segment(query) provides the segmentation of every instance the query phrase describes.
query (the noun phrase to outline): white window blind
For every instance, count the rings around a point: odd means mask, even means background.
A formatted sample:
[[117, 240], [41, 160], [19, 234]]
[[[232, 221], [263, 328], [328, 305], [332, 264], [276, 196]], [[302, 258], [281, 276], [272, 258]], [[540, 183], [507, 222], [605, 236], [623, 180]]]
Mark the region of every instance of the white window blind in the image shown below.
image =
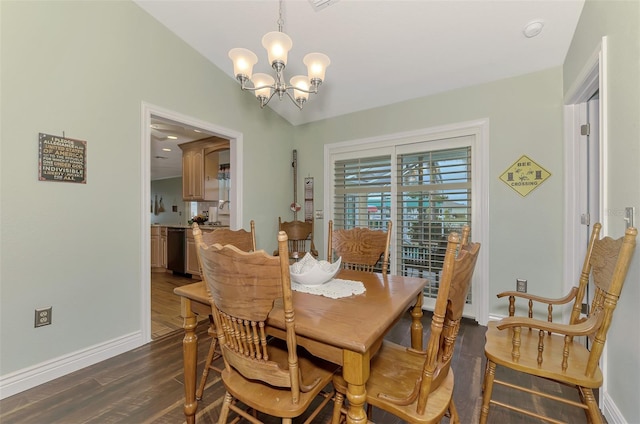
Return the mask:
[[[466, 146], [460, 148], [401, 154], [397, 155], [397, 216], [394, 225], [397, 230], [397, 273], [424, 277], [430, 280], [424, 291], [425, 298], [436, 298], [446, 247], [448, 234], [453, 230], [460, 231], [464, 225], [471, 225], [471, 148]], [[470, 303], [470, 296], [466, 301]]]
[[361, 227], [367, 227], [373, 229], [386, 229], [391, 215], [390, 211], [391, 201], [391, 155], [383, 155], [374, 157], [337, 160], [334, 165], [334, 206], [333, 215], [334, 229]]

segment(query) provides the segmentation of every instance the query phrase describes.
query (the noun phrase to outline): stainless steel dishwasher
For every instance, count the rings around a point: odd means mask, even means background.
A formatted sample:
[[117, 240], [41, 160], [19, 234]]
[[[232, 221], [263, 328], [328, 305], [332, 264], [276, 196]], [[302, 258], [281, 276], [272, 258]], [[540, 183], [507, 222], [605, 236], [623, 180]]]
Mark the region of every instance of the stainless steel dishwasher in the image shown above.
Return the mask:
[[186, 270], [185, 257], [186, 244], [185, 235], [185, 228], [169, 227], [167, 230], [167, 268], [172, 271], [184, 274]]

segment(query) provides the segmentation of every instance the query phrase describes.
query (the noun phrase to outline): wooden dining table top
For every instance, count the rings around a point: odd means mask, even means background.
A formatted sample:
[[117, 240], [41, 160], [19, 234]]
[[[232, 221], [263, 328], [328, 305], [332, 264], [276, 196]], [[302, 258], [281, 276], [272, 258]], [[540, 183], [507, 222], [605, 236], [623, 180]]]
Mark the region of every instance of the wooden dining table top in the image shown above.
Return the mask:
[[[417, 295], [421, 292], [426, 283], [424, 278], [388, 275], [351, 270], [340, 270], [336, 278], [363, 282], [366, 289], [365, 293], [335, 299], [319, 295], [293, 291], [296, 333], [299, 337], [310, 338], [319, 342], [355, 352], [364, 353], [387, 332], [401, 313], [414, 303]], [[203, 304], [208, 304], [209, 300], [204, 281], [175, 288], [173, 293]], [[284, 316], [281, 299], [275, 303], [267, 321], [268, 326], [284, 329]]]
[[[349, 402], [349, 411], [347, 415], [347, 424], [366, 424], [367, 418], [363, 401], [365, 397], [365, 385], [369, 375], [369, 361], [380, 346], [384, 336], [409, 307], [415, 305], [412, 310], [411, 345], [416, 349], [422, 349], [422, 328], [421, 319], [422, 291], [427, 279], [351, 270], [340, 270], [336, 278], [362, 282], [366, 288], [364, 293], [335, 299], [320, 295], [293, 291], [294, 320], [297, 343], [316, 356], [342, 366], [343, 377], [347, 383], [347, 398]], [[195, 315], [207, 315], [211, 313], [210, 299], [204, 281], [176, 288], [173, 292], [181, 297], [181, 313], [184, 318], [185, 337], [183, 343], [185, 386], [185, 416], [187, 424], [194, 424], [198, 403], [195, 397], [196, 375], [197, 337], [195, 333], [197, 322]], [[284, 313], [281, 299], [274, 301], [274, 306], [267, 319], [267, 333], [281, 339], [286, 338]]]

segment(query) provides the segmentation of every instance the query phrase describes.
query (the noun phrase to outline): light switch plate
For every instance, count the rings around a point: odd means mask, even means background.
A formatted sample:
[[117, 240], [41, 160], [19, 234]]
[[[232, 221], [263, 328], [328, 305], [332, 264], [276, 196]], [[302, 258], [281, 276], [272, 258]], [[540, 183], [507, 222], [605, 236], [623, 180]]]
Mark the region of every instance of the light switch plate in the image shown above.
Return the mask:
[[635, 207], [626, 207], [625, 210], [625, 216], [624, 221], [625, 219], [626, 228], [632, 227], [636, 226], [634, 224]]

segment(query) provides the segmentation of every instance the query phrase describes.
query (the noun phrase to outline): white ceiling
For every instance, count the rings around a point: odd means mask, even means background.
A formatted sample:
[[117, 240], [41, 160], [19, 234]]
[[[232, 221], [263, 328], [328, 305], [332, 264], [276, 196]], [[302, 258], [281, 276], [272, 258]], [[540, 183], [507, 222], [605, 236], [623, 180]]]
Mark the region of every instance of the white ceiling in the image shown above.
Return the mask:
[[[302, 61], [305, 54], [316, 51], [327, 54], [332, 61], [318, 95], [312, 95], [302, 111], [285, 98], [281, 101], [274, 97], [268, 105], [294, 126], [459, 88], [502, 79], [562, 65], [585, 0], [411, 0], [330, 0], [328, 6], [316, 11], [308, 0], [285, 0], [283, 4], [284, 30], [294, 41], [285, 72], [287, 80], [294, 75], [307, 73]], [[278, 0], [133, 0], [141, 7], [226, 73], [234, 81], [232, 64], [227, 55], [230, 48], [243, 47], [255, 52], [259, 60], [253, 72], [271, 73], [261, 39], [265, 33], [277, 30]], [[181, 152], [176, 143], [197, 139], [189, 131], [167, 127], [165, 133], [179, 135], [178, 141], [152, 139], [151, 180], [181, 175]], [[533, 21], [541, 21], [545, 24], [540, 35], [530, 39], [523, 35], [524, 26]], [[161, 152], [161, 147], [173, 146], [172, 152]], [[249, 91], [238, 95], [254, 96]]]
[[[305, 54], [316, 51], [327, 54], [332, 59], [319, 94], [311, 97], [301, 112], [286, 98], [279, 102], [275, 97], [268, 105], [292, 124], [296, 125], [399, 102], [467, 86], [471, 86], [562, 65], [585, 0], [410, 0], [335, 0], [317, 12], [308, 0], [285, 0], [283, 4], [284, 30], [293, 40], [285, 74], [287, 80], [294, 75], [307, 73], [301, 59]], [[141, 7], [226, 73], [233, 79], [232, 64], [226, 53], [233, 47], [245, 47], [255, 52], [259, 60], [253, 72], [271, 73], [261, 39], [266, 32], [277, 30], [278, 0], [249, 1], [245, 0], [133, 0]], [[534, 38], [525, 38], [523, 28], [535, 19], [545, 22], [542, 33]], [[254, 96], [248, 92], [242, 95]]]
[[177, 122], [153, 116], [151, 117], [150, 164], [150, 177], [151, 181], [180, 176], [182, 175], [182, 151], [178, 146], [178, 144], [210, 137], [213, 135], [199, 129]]

